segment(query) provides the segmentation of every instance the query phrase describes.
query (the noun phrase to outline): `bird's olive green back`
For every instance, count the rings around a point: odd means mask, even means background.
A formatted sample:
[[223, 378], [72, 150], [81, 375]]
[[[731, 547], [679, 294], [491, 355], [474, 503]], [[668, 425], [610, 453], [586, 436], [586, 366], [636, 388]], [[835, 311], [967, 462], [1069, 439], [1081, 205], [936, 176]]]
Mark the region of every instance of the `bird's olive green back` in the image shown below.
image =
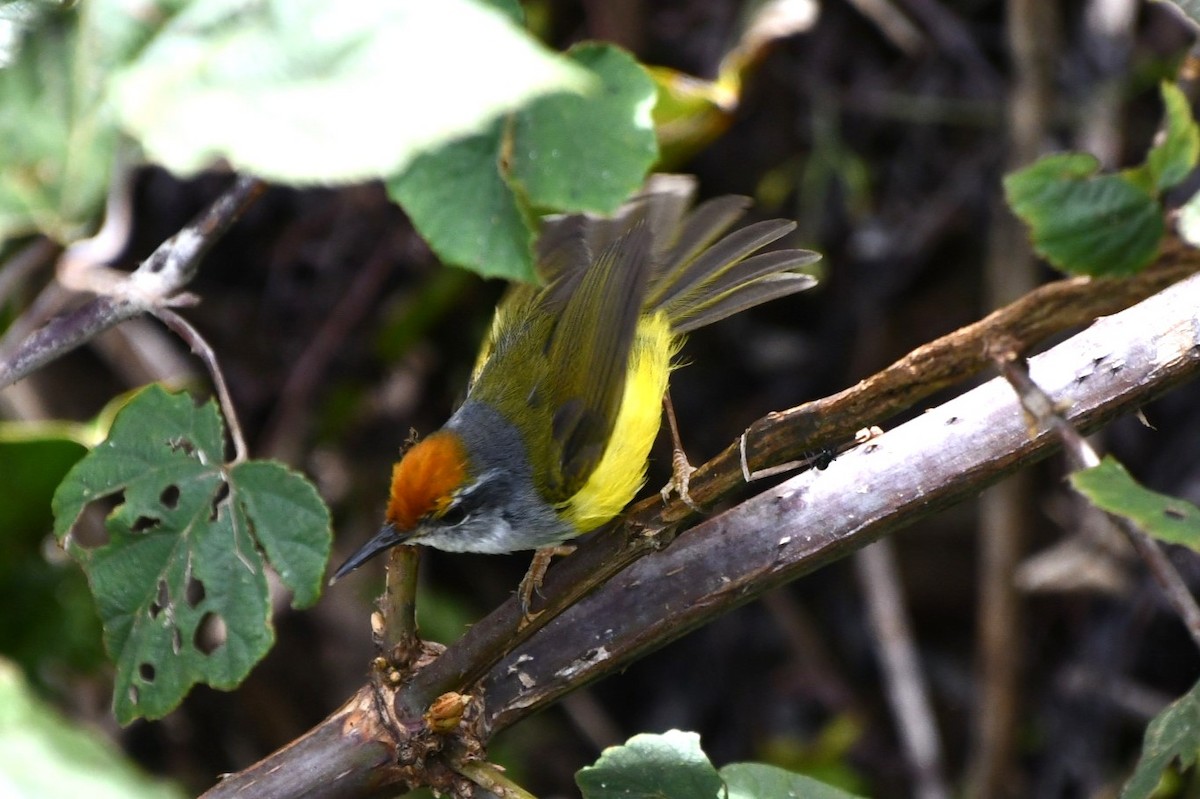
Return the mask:
[[548, 501], [556, 503], [570, 498], [586, 481], [600, 459], [610, 438], [623, 394], [629, 352], [642, 307], [650, 271], [648, 226], [639, 214], [602, 251], [592, 256], [586, 247], [577, 248], [572, 257], [584, 259], [573, 265], [563, 264], [554, 282], [540, 290], [526, 286], [513, 287], [499, 306], [490, 342], [490, 353], [470, 388], [470, 397], [493, 405], [520, 430], [533, 461], [553, 467], [534, 470], [539, 490]]
[[532, 462], [549, 467], [533, 469], [540, 493], [551, 503], [565, 502], [583, 485], [600, 460], [612, 432], [623, 393], [630, 349], [640, 315], [664, 311], [675, 334], [685, 333], [755, 305], [809, 287], [816, 281], [797, 270], [819, 258], [804, 249], [754, 253], [794, 229], [794, 223], [778, 220], [759, 222], [725, 235], [749, 207], [747, 198], [728, 196], [712, 199], [689, 211], [695, 188], [694, 180], [681, 176], [653, 176], [644, 190], [609, 218], [581, 214], [548, 218], [538, 244], [538, 271], [544, 287], [515, 285], [503, 299], [471, 387], [469, 396], [492, 405], [517, 427], [526, 442]]

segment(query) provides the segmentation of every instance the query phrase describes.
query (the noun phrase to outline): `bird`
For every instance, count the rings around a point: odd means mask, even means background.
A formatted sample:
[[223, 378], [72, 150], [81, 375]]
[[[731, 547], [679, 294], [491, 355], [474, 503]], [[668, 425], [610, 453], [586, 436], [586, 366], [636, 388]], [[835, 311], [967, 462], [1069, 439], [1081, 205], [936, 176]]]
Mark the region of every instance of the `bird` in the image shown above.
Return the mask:
[[794, 230], [795, 222], [775, 219], [732, 229], [751, 205], [748, 198], [726, 194], [693, 206], [697, 185], [691, 176], [657, 174], [611, 216], [583, 213], [546, 216], [534, 252], [540, 284], [514, 283], [502, 297], [472, 373], [463, 402], [440, 429], [410, 445], [393, 467], [385, 518], [379, 532], [336, 569], [331, 584], [394, 545], [424, 545], [450, 552], [499, 553], [538, 551], [520, 592], [524, 616], [531, 619], [529, 604], [550, 556], [567, 542], [614, 519], [642, 488], [674, 362], [687, 333], [754, 306], [811, 287], [817, 281], [804, 270], [821, 256], [805, 249], [760, 250]]

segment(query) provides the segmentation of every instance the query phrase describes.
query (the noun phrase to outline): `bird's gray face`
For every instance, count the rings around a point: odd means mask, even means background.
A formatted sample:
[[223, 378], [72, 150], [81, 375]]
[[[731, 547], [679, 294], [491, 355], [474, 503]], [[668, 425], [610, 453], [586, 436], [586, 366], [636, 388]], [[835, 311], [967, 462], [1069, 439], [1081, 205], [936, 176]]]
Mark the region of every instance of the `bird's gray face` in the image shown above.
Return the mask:
[[424, 517], [412, 532], [403, 538], [403, 543], [420, 544], [447, 551], [498, 554], [539, 548], [560, 543], [574, 535], [575, 531], [559, 519], [552, 506], [538, 496], [532, 484], [504, 470], [494, 469], [482, 474], [479, 479], [460, 489], [441, 512]]

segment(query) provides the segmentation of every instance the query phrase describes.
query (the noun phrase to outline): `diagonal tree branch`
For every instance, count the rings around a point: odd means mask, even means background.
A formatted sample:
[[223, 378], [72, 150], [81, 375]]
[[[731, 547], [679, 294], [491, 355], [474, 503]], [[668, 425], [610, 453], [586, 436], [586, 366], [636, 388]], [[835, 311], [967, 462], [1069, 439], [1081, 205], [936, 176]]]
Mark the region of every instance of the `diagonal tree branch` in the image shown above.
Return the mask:
[[[1031, 432], [1008, 384], [999, 377], [849, 451], [823, 471], [807, 471], [689, 530], [670, 545], [620, 570], [657, 538], [608, 529], [550, 571], [545, 588], [552, 606], [576, 594], [581, 565], [591, 567], [597, 554], [613, 553], [617, 566], [600, 561], [602, 570], [619, 574], [572, 605], [537, 632], [499, 650], [479, 647], [519, 620], [515, 602], [508, 602], [403, 684], [375, 685], [375, 703], [348, 714], [344, 707], [297, 742], [215, 786], [205, 797], [352, 797], [384, 795], [447, 766], [436, 757], [414, 768], [413, 741], [422, 742], [420, 713], [408, 714], [424, 693], [455, 677], [481, 675], [469, 692], [486, 700], [483, 715], [468, 731], [479, 742], [585, 684], [626, 666], [632, 661], [770, 589], [816, 569], [888, 533], [980, 491], [989, 484], [1053, 451], [1056, 441], [1051, 433]], [[1031, 361], [1032, 374], [1080, 429], [1090, 429], [1137, 407], [1200, 371], [1200, 276], [1192, 276], [1132, 308], [1105, 319]], [[1004, 310], [998, 318], [1010, 323], [987, 331], [970, 326], [975, 360], [986, 361], [985, 340], [1026, 326], [1013, 322]], [[299, 791], [290, 773], [301, 751], [312, 779]], [[1126, 280], [1091, 284], [1090, 292], [1120, 294]], [[657, 498], [633, 510], [634, 520], [654, 519]], [[1092, 307], [1076, 281], [1065, 281], [1081, 306]], [[888, 403], [888, 393], [872, 402], [856, 396], [856, 408]], [[758, 422], [757, 429], [771, 430], [783, 414]], [[365, 725], [360, 714], [383, 713], [383, 721]], [[468, 654], [489, 661], [485, 667], [465, 660]], [[943, 340], [917, 351], [946, 348]], [[914, 354], [901, 363], [924, 362]], [[879, 375], [864, 383], [881, 385]]]
[[[807, 471], [684, 533], [666, 550], [646, 556], [564, 612], [540, 634], [517, 647], [491, 669], [482, 684], [493, 732], [544, 707], [566, 692], [613, 671], [769, 589], [807, 573], [902, 526], [975, 493], [1009, 473], [1052, 452], [1058, 440], [1043, 430], [1031, 436], [1023, 413], [1007, 382], [999, 377], [840, 456], [824, 471]], [[1194, 276], [1128, 310], [1105, 319], [1029, 362], [1032, 375], [1077, 426], [1089, 430], [1120, 414], [1129, 412], [1200, 370], [1200, 276]]]
[[[849, 440], [862, 428], [882, 423], [932, 394], [973, 377], [989, 366], [985, 343], [1002, 335], [1028, 351], [1047, 337], [1091, 322], [1095, 317], [1122, 310], [1200, 269], [1200, 253], [1172, 242], [1155, 268], [1128, 279], [1097, 282], [1081, 277], [1045, 285], [982, 320], [924, 345], [880, 372], [835, 395], [765, 416], [749, 427], [742, 437], [691, 475], [691, 500], [706, 508], [744, 488], [743, 468], [756, 472], [799, 459], [830, 444]], [[415, 675], [407, 689], [399, 694], [401, 716], [417, 714], [437, 695], [472, 684], [497, 662], [568, 608], [644, 555], [666, 545], [680, 525], [699, 516], [689, 504], [676, 500], [666, 505], [655, 495], [626, 512], [624, 524], [614, 523], [581, 544], [577, 552], [551, 568], [540, 592], [546, 600], [542, 615], [522, 629], [516, 602], [507, 602], [473, 627], [430, 668]]]

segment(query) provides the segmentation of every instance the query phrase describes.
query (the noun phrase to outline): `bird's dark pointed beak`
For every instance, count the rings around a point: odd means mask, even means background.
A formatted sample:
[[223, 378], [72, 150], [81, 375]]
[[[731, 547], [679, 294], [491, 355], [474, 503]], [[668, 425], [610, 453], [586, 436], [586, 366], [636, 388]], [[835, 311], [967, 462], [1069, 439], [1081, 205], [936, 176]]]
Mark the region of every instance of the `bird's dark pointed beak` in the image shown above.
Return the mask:
[[402, 542], [408, 538], [410, 534], [398, 532], [391, 523], [384, 525], [376, 536], [371, 539], [351, 556], [338, 568], [329, 581], [329, 585], [333, 585], [338, 580], [358, 568], [364, 563], [378, 554]]

